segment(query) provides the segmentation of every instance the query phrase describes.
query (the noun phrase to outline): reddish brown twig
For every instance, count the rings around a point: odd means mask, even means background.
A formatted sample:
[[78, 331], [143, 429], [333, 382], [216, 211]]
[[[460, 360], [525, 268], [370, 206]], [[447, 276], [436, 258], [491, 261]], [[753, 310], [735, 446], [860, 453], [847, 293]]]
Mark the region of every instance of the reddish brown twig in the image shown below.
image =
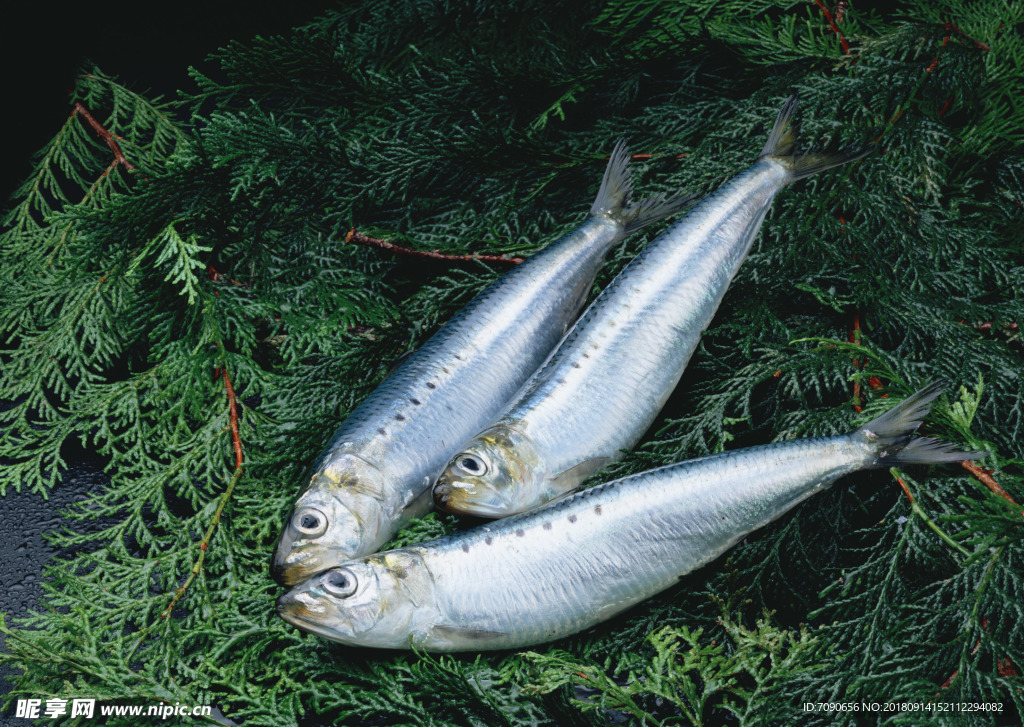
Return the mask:
[[238, 409], [235, 394], [227, 368], [225, 366], [222, 371], [225, 383], [225, 387], [229, 402], [229, 417], [232, 435], [232, 442], [235, 455], [235, 469], [240, 470], [243, 466], [243, 454], [238, 425]]
[[994, 479], [991, 475], [991, 472], [983, 469], [973, 462], [968, 460], [960, 463], [962, 467], [994, 493], [1004, 498], [1015, 505], [1020, 506]]
[[218, 369], [224, 379], [229, 407], [229, 418], [233, 449], [235, 454], [235, 468], [231, 480], [221, 497], [217, 508], [200, 544], [200, 551], [195, 563], [184, 583], [176, 590], [171, 601], [161, 614], [160, 619], [168, 618], [177, 604], [195, 579], [202, 570], [208, 547], [214, 532], [220, 521], [225, 507], [243, 471], [244, 460], [238, 425], [238, 408], [235, 393], [226, 366]]
[[[938, 67], [940, 57], [937, 52], [926, 68], [920, 80], [914, 88], [910, 98], [903, 107], [899, 108], [872, 143], [877, 145], [891, 126], [900, 118], [909, 102], [916, 94], [923, 84], [924, 79]], [[945, 22], [943, 25], [945, 33], [940, 47], [947, 47], [953, 33], [959, 34], [971, 42], [978, 48], [984, 51], [991, 51], [990, 47], [973, 39], [952, 22]], [[953, 101], [953, 96], [948, 96], [939, 113], [940, 118], [947, 112]], [[815, 0], [815, 4], [819, 6], [828, 17], [827, 11], [819, 0]], [[832, 27], [837, 32], [838, 28]]]
[[107, 145], [114, 155], [115, 162], [123, 166], [125, 170], [130, 172], [135, 170], [135, 166], [128, 161], [117, 142], [118, 137], [116, 137], [94, 118], [85, 106], [80, 102], [76, 101], [73, 107], [72, 116], [81, 115]]
[[947, 34], [945, 44], [948, 40], [951, 33], [959, 34], [972, 43], [979, 49], [985, 51], [991, 51], [990, 47], [974, 39], [968, 35], [954, 23], [950, 22], [943, 23]]
[[[975, 40], [969, 36], [961, 29], [953, 23], [949, 22], [944, 22], [944, 28], [946, 33], [940, 47], [946, 47], [951, 39], [951, 34], [955, 32], [973, 43], [978, 48], [985, 51], [991, 51], [990, 47]], [[937, 54], [926, 69], [925, 73], [931, 73], [938, 67], [939, 57]], [[952, 102], [952, 95], [946, 101], [938, 116], [942, 116]]]
[[[640, 153], [636, 154], [632, 154], [630, 158], [633, 160], [646, 160], [654, 158], [662, 158], [670, 155], [658, 155], [647, 153]], [[687, 157], [687, 154], [681, 154], [671, 155], [676, 159], [682, 159]]]
[[897, 477], [896, 480], [897, 482], [912, 505], [915, 503], [915, 499], [909, 489], [905, 482], [902, 478]]
[[814, 0], [815, 5], [821, 10], [827, 23], [832, 31], [837, 37], [840, 43], [844, 55], [850, 54], [850, 45], [839, 28], [832, 14], [826, 6], [821, 0]]
[[345, 243], [355, 243], [379, 248], [393, 253], [444, 261], [457, 262], [477, 261], [510, 264], [514, 265], [523, 262], [524, 258], [477, 254], [463, 255], [455, 255], [442, 253], [437, 250], [431, 251], [423, 251], [402, 247], [381, 239], [372, 238], [357, 232], [353, 228], [346, 234]]

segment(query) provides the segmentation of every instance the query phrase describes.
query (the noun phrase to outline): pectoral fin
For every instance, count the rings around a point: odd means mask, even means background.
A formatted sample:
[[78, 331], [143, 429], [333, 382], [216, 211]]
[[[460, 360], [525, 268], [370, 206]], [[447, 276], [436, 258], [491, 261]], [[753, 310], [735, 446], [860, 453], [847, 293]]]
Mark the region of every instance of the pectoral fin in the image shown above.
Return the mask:
[[471, 648], [482, 647], [489, 643], [502, 640], [508, 636], [503, 632], [481, 629], [465, 628], [447, 625], [436, 625], [431, 628], [431, 635], [436, 638], [446, 640], [453, 646], [465, 646]]
[[558, 474], [551, 481], [553, 490], [559, 493], [565, 493], [575, 489], [585, 480], [592, 475], [600, 471], [613, 460], [609, 457], [598, 457], [581, 462]]
[[428, 481], [425, 489], [417, 495], [410, 498], [402, 510], [400, 515], [401, 519], [412, 519], [421, 517], [431, 511], [433, 507], [432, 489], [429, 484], [430, 482], [429, 478], [424, 478]]

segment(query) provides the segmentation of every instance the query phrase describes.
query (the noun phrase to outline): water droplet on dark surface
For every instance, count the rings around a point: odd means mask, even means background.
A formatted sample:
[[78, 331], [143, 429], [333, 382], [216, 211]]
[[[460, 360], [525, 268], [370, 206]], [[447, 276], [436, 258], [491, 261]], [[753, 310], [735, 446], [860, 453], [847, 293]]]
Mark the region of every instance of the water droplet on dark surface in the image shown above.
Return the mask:
[[[72, 553], [50, 545], [41, 535], [67, 525], [78, 532], [95, 532], [111, 524], [111, 520], [76, 522], [64, 519], [59, 513], [101, 489], [110, 479], [102, 472], [103, 462], [74, 442], [64, 445], [60, 454], [69, 466], [58, 485], [50, 491], [48, 500], [24, 487], [20, 493], [8, 488], [6, 495], [0, 498], [0, 585], [0, 610], [8, 614], [8, 625], [16, 625], [13, 620], [27, 616], [30, 609], [41, 609], [43, 570], [53, 556], [70, 557]], [[3, 664], [0, 668], [0, 694], [9, 693], [14, 687], [9, 680], [21, 671]], [[0, 638], [0, 650], [4, 649], [2, 636]]]

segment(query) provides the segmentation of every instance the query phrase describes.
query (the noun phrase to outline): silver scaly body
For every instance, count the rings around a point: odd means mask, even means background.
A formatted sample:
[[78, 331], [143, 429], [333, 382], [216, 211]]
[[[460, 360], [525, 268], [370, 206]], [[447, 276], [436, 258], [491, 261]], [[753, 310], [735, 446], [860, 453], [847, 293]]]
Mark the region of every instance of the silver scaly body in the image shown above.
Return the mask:
[[578, 487], [585, 479], [620, 458], [640, 440], [670, 396], [752, 244], [776, 194], [795, 179], [856, 157], [853, 153], [804, 163], [789, 156], [795, 143], [795, 129], [788, 128], [797, 104], [792, 97], [781, 111], [760, 159], [691, 209], [685, 217], [668, 227], [620, 273], [587, 309], [543, 368], [533, 375], [503, 415], [461, 448], [435, 483], [434, 498], [441, 507], [460, 514], [499, 517], [528, 510]]
[[656, 238], [600, 295], [585, 312], [544, 368], [533, 376], [515, 404], [496, 422], [496, 428], [507, 428], [528, 440], [553, 483], [545, 501], [579, 486], [583, 479], [623, 456], [642, 437], [670, 396], [748, 251], [775, 194], [788, 182], [787, 170], [776, 161], [761, 161], [716, 191]]
[[349, 415], [319, 458], [281, 534], [271, 569], [275, 577], [287, 586], [346, 559], [374, 552], [408, 520], [430, 508], [430, 484], [460, 444], [495, 418], [527, 378], [545, 360], [579, 312], [608, 250], [630, 233], [681, 208], [688, 199], [679, 196], [666, 200], [660, 195], [630, 205], [629, 154], [621, 141], [614, 151], [590, 217], [582, 225], [532, 256], [486, 288], [416, 351]]
[[443, 539], [368, 557], [306, 582], [278, 601], [278, 612], [292, 624], [340, 642], [372, 646], [446, 651], [515, 648], [550, 641], [588, 628], [673, 585], [683, 575], [713, 560], [745, 536], [773, 520], [844, 475], [865, 468], [912, 462], [947, 462], [981, 455], [955, 451], [946, 443], [910, 436], [939, 390], [932, 385], [853, 433], [833, 437], [806, 439], [744, 449], [685, 462], [594, 487], [533, 511]]
[[469, 634], [433, 631], [432, 624], [423, 623], [413, 641], [427, 650], [512, 648], [551, 641], [595, 625], [675, 584], [679, 577], [717, 558], [750, 532], [765, 525], [842, 475], [862, 467], [870, 453], [847, 437], [770, 445], [678, 464], [586, 490], [533, 512], [516, 516], [428, 546], [407, 548], [407, 552], [418, 558], [433, 580], [437, 625], [457, 624]]

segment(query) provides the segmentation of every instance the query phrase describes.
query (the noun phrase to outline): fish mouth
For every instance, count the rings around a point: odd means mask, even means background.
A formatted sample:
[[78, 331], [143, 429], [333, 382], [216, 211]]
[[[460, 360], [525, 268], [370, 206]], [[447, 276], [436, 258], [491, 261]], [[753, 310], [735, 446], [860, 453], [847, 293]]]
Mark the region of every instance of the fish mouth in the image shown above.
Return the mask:
[[482, 517], [499, 517], [509, 511], [509, 505], [490, 488], [473, 486], [473, 484], [441, 477], [437, 481], [433, 489], [433, 495], [435, 503], [439, 508], [457, 515], [466, 515]]
[[321, 545], [309, 544], [287, 550], [283, 543], [278, 546], [271, 560], [270, 573], [273, 579], [281, 585], [289, 588], [294, 586], [339, 562], [350, 559], [339, 552], [335, 553]]
[[309, 568], [284, 565], [275, 558], [272, 562], [270, 571], [273, 579], [279, 584], [286, 587], [292, 587], [305, 580], [318, 572], [316, 568]]
[[316, 616], [303, 601], [302, 596], [308, 601], [312, 598], [304, 591], [290, 591], [278, 597], [275, 607], [278, 616], [287, 623], [302, 630], [333, 641], [343, 641], [344, 634], [321, 624]]

